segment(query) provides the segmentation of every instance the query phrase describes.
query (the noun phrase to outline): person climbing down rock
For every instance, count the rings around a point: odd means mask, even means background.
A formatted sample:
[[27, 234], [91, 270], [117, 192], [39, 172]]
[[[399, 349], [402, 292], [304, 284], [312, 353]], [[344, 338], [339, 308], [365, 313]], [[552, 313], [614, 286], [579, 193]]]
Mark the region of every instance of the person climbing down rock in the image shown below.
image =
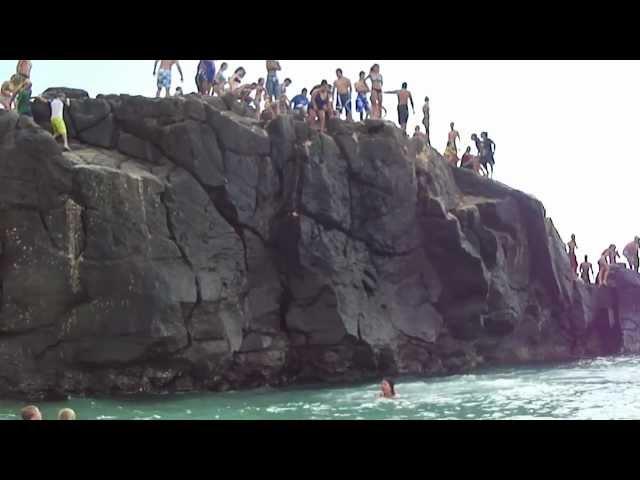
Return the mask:
[[571, 240], [567, 243], [569, 259], [570, 259], [570, 264], [573, 275], [577, 276], [577, 271], [578, 267], [577, 258], [574, 251], [578, 248], [575, 238], [575, 234], [571, 234]]
[[592, 263], [588, 262], [588, 258], [586, 254], [583, 263], [581, 263], [580, 268], [580, 277], [585, 284], [591, 284], [590, 272], [591, 273], [593, 273], [593, 268]]
[[405, 134], [409, 116], [408, 102], [410, 101], [414, 116], [415, 114], [415, 109], [411, 93], [407, 88], [407, 84], [405, 81], [402, 85], [400, 90], [395, 90], [384, 92], [390, 94], [396, 94], [398, 99], [398, 105], [397, 109], [398, 113], [398, 119], [400, 127]]
[[[165, 97], [171, 97], [170, 91], [172, 80], [172, 69], [175, 64], [180, 74], [181, 82], [184, 82], [184, 78], [181, 67], [178, 60], [156, 60], [154, 64], [153, 75], [156, 76], [156, 69], [157, 71], [157, 86], [156, 98], [160, 97], [163, 88], [166, 90]], [[160, 68], [157, 70], [158, 63], [160, 63]]]
[[447, 145], [444, 153], [444, 157], [448, 162], [451, 166], [457, 166], [459, 160], [457, 154], [456, 139], [460, 139], [460, 133], [454, 129], [454, 122], [450, 122], [450, 131], [448, 135]]
[[37, 97], [38, 100], [49, 103], [51, 110], [51, 125], [54, 139], [61, 135], [63, 142], [64, 150], [70, 151], [71, 149], [69, 146], [66, 125], [65, 125], [63, 113], [65, 104], [69, 107], [70, 102], [63, 93], [59, 93], [56, 97], [49, 101], [41, 96]]
[[603, 254], [606, 254], [607, 259], [609, 264], [615, 264], [620, 256], [615, 245], [616, 244], [611, 244], [608, 248]]
[[640, 271], [639, 270], [639, 255], [638, 257], [640, 242], [640, 237], [636, 236], [633, 241], [628, 243], [623, 249], [623, 254], [627, 260], [630, 269], [636, 272]]

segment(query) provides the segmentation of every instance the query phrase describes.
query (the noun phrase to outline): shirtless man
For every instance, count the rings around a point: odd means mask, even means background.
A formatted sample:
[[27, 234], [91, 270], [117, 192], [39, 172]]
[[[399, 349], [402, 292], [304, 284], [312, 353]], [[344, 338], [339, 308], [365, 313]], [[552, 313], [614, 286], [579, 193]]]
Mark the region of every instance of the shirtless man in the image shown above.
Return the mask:
[[183, 73], [178, 60], [156, 60], [154, 64], [153, 75], [156, 76], [156, 71], [159, 61], [160, 63], [160, 67], [157, 72], [157, 89], [156, 98], [160, 97], [161, 91], [164, 87], [166, 91], [165, 97], [170, 97], [171, 79], [172, 69], [175, 64], [181, 76], [181, 82], [184, 81]]
[[396, 94], [398, 99], [398, 105], [397, 109], [398, 113], [398, 118], [400, 126], [406, 135], [406, 130], [409, 114], [408, 106], [408, 102], [412, 103], [411, 104], [412, 110], [415, 116], [415, 110], [413, 101], [411, 93], [407, 88], [407, 83], [403, 82], [400, 90], [395, 90], [384, 92], [390, 94]]
[[336, 71], [337, 79], [333, 82], [334, 88], [337, 114], [339, 119], [344, 108], [347, 121], [352, 121], [352, 107], [351, 103], [352, 91], [352, 85], [350, 79], [344, 77], [342, 71], [339, 67]]
[[607, 263], [607, 258], [606, 256], [609, 250], [610, 249], [606, 249], [600, 257], [598, 261], [598, 265], [599, 269], [597, 277], [597, 285], [607, 285], [607, 282], [609, 267]]
[[370, 110], [369, 103], [367, 99], [367, 94], [370, 90], [365, 80], [365, 72], [361, 71], [359, 74], [359, 80], [355, 83], [354, 88], [357, 92], [356, 105], [356, 110], [360, 115], [360, 121], [363, 121], [363, 113], [366, 113], [366, 118], [368, 118], [370, 114]]
[[585, 255], [583, 264], [582, 262], [579, 268], [580, 268], [580, 277], [585, 284], [591, 284], [590, 273], [593, 273], [593, 269], [592, 265], [589, 261], [588, 263], [588, 259], [587, 255]]
[[429, 138], [430, 138], [429, 132], [430, 120], [430, 116], [429, 97], [425, 97], [425, 102], [423, 106], [423, 118], [422, 122], [425, 128], [426, 135], [427, 139], [427, 142], [430, 146], [430, 142]]
[[371, 67], [369, 75], [364, 80], [371, 79], [371, 118], [378, 119], [382, 118], [382, 97], [383, 77], [380, 73], [380, 68], [378, 64], [375, 64]]
[[639, 259], [638, 255], [640, 243], [640, 237], [636, 236], [633, 241], [629, 243], [625, 246], [623, 250], [623, 254], [627, 260], [630, 269], [634, 270], [635, 272], [639, 272]]
[[267, 74], [266, 85], [267, 96], [269, 97], [272, 102], [278, 99], [280, 95], [280, 89], [279, 82], [277, 76], [277, 72], [281, 70], [281, 66], [277, 60], [267, 60], [266, 63]]
[[446, 148], [444, 154], [445, 159], [452, 165], [456, 166], [458, 162], [457, 152], [456, 139], [460, 139], [460, 133], [454, 129], [454, 122], [451, 122], [450, 125], [451, 130], [448, 134], [448, 139]]
[[495, 162], [494, 158], [495, 148], [495, 144], [488, 136], [487, 132], [481, 132], [481, 145], [482, 147], [481, 160], [485, 168], [488, 171], [487, 165], [491, 167], [491, 178], [492, 176]]
[[577, 270], [578, 266], [577, 262], [577, 258], [574, 251], [578, 248], [576, 243], [575, 234], [571, 234], [571, 240], [567, 243], [569, 259], [570, 259], [570, 264], [572, 273], [577, 276]]

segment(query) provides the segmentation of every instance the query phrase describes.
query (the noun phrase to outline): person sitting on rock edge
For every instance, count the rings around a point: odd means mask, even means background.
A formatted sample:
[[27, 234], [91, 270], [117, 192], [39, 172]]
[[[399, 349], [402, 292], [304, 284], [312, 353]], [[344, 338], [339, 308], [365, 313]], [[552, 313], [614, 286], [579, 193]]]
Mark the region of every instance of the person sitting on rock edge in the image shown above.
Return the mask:
[[294, 113], [301, 113], [305, 114], [309, 101], [307, 97], [307, 89], [303, 88], [300, 94], [294, 96], [291, 100], [291, 107]]
[[585, 284], [591, 284], [590, 273], [593, 273], [593, 269], [592, 265], [589, 261], [588, 263], [588, 258], [585, 254], [584, 261], [580, 266], [580, 276], [582, 280]]
[[37, 407], [33, 405], [29, 405], [21, 409], [21, 416], [22, 420], [42, 420], [42, 415], [40, 411]]
[[381, 385], [381, 389], [379, 397], [383, 398], [392, 399], [396, 397], [395, 386], [394, 382], [389, 379], [383, 379]]

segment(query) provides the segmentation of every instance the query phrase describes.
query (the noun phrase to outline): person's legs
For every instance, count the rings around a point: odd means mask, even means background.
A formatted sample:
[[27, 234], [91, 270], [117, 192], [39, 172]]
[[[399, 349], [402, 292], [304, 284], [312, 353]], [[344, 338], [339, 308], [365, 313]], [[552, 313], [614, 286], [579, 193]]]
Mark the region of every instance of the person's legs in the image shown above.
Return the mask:
[[325, 124], [325, 113], [324, 109], [320, 109], [318, 112], [318, 117], [320, 125], [320, 132], [324, 132]]
[[351, 96], [350, 98], [347, 94], [345, 108], [346, 114], [346, 118], [349, 122], [353, 121], [352, 112], [352, 107], [351, 102], [352, 104]]

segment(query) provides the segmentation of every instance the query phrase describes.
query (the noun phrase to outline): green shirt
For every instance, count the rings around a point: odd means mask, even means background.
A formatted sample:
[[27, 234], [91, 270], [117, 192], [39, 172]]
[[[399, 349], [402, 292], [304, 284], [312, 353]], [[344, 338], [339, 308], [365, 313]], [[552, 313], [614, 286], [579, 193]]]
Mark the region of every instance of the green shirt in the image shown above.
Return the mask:
[[17, 106], [17, 112], [20, 114], [24, 114], [31, 115], [31, 101], [30, 103], [31, 95], [31, 90], [22, 90], [17, 96], [16, 102]]

